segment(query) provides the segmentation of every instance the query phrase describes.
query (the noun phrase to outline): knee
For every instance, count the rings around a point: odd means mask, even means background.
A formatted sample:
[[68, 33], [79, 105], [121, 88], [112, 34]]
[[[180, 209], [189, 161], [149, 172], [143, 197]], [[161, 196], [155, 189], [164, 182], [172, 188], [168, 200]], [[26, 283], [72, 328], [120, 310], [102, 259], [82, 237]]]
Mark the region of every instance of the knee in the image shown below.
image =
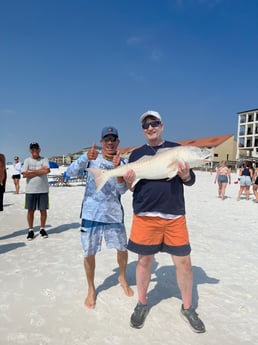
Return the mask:
[[147, 268], [148, 267], [152, 265], [153, 257], [149, 255], [147, 256], [139, 256], [138, 263], [139, 266]]
[[192, 266], [191, 261], [189, 257], [185, 257], [180, 260], [179, 261], [176, 266], [177, 266], [177, 269], [184, 271], [187, 273], [191, 273], [192, 271]]

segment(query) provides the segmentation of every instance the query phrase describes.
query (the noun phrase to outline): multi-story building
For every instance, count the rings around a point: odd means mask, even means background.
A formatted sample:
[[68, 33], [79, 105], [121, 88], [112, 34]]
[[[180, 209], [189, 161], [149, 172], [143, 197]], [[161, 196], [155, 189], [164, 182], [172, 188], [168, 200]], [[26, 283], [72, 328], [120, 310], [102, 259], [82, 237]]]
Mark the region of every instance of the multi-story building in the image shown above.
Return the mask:
[[249, 110], [238, 112], [238, 120], [237, 143], [237, 154], [236, 159], [239, 161], [246, 160], [246, 159], [255, 161], [256, 163], [258, 160], [258, 109]]

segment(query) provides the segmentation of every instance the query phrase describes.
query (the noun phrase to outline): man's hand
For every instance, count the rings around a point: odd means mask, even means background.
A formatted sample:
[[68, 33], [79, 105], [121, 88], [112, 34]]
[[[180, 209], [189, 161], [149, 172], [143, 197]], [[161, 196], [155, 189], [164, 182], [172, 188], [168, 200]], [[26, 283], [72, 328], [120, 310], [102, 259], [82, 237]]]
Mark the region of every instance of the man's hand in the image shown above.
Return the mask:
[[191, 179], [190, 172], [190, 167], [188, 163], [184, 162], [179, 162], [178, 167], [178, 173], [177, 173], [179, 177], [184, 181], [182, 182], [186, 182], [190, 180]]
[[136, 178], [136, 176], [135, 171], [131, 169], [132, 170], [128, 170], [123, 177], [125, 182], [126, 182], [127, 187], [132, 190], [132, 185]]
[[115, 155], [113, 157], [112, 162], [115, 167], [119, 166], [120, 164], [120, 153], [118, 150]]
[[94, 142], [92, 146], [88, 151], [87, 154], [87, 158], [90, 160], [96, 160], [97, 156], [98, 156], [98, 152], [95, 147], [96, 147], [96, 145]]

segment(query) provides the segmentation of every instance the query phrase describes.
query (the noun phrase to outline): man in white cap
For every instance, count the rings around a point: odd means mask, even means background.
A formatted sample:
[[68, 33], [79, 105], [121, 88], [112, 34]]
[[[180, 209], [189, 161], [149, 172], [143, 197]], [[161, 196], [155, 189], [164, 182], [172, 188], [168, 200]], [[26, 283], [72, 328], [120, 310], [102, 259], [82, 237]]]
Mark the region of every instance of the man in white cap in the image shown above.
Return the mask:
[[[184, 185], [189, 186], [195, 184], [195, 175], [187, 163], [178, 167], [178, 173], [174, 178], [170, 179], [150, 180], [142, 179], [133, 187], [133, 210], [134, 212], [129, 242], [127, 249], [138, 254], [138, 261], [136, 269], [136, 279], [138, 294], [138, 301], [130, 320], [131, 326], [135, 328], [142, 328], [149, 311], [147, 303], [147, 293], [150, 280], [153, 260], [156, 253], [163, 252], [169, 253], [176, 268], [177, 283], [181, 293], [182, 298], [181, 315], [196, 333], [205, 333], [205, 327], [195, 310], [192, 304], [192, 288], [193, 284], [192, 269], [190, 254], [191, 250], [185, 216]], [[140, 116], [140, 121], [147, 144], [144, 145], [134, 150], [129, 157], [129, 163], [137, 160], [146, 155], [155, 155], [158, 150], [167, 147], [175, 147], [180, 144], [164, 140], [163, 141], [162, 134], [164, 127], [160, 114], [156, 111], [150, 110]], [[124, 179], [130, 189], [135, 178], [135, 174], [132, 169], [125, 174]]]

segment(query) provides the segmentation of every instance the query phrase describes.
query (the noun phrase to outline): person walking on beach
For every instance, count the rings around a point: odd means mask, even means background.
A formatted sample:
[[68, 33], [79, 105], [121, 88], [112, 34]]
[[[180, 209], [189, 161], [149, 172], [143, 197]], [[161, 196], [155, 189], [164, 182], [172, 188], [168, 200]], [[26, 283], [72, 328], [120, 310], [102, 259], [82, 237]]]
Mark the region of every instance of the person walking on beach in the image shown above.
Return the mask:
[[6, 162], [5, 155], [1, 153], [0, 154], [0, 211], [3, 211], [3, 199], [5, 191], [6, 180], [7, 176], [6, 169]]
[[[185, 216], [184, 185], [191, 186], [195, 183], [195, 175], [187, 163], [180, 163], [178, 169], [178, 173], [174, 178], [170, 179], [151, 180], [143, 179], [136, 184], [133, 189], [133, 209], [134, 213], [132, 222], [132, 226], [127, 249], [138, 254], [138, 260], [136, 270], [136, 279], [138, 295], [138, 302], [131, 317], [130, 322], [131, 326], [135, 328], [139, 328], [143, 327], [149, 308], [147, 304], [147, 292], [150, 280], [153, 260], [156, 253], [161, 252], [166, 252], [171, 255], [172, 260], [176, 268], [177, 283], [181, 293], [182, 299], [181, 314], [195, 332], [201, 333], [205, 332], [205, 328], [204, 324], [198, 316], [192, 304], [192, 296], [193, 278], [190, 254], [191, 250]], [[155, 111], [148, 111], [140, 116], [140, 121], [147, 144], [135, 149], [131, 154], [129, 158], [129, 163], [137, 160], [146, 155], [155, 155], [159, 149], [178, 146], [179, 144], [161, 139], [164, 126], [160, 114]], [[129, 170], [123, 177], [130, 189], [135, 178], [135, 171]]]
[[16, 156], [14, 157], [13, 172], [12, 178], [14, 183], [15, 189], [15, 194], [19, 194], [20, 188], [20, 184], [21, 172], [22, 164], [19, 160], [19, 158], [20, 157]]
[[253, 175], [253, 192], [255, 197], [254, 202], [258, 203], [258, 167], [256, 167]]
[[[96, 302], [96, 290], [94, 282], [95, 270], [95, 261], [96, 253], [101, 251], [101, 247], [103, 236], [105, 240], [106, 245], [109, 249], [113, 248], [117, 250], [117, 261], [119, 266], [120, 272], [118, 280], [127, 296], [133, 296], [133, 291], [126, 281], [126, 270], [128, 258], [128, 253], [126, 247], [127, 243], [127, 239], [124, 221], [124, 213], [121, 201], [121, 194], [125, 193], [127, 189], [125, 182], [122, 177], [113, 178], [108, 181], [100, 192], [96, 192], [96, 185], [92, 174], [88, 173], [84, 196], [82, 204], [81, 215], [81, 242], [84, 253], [84, 265], [88, 286], [88, 291], [84, 303], [87, 308], [94, 309]], [[87, 153], [82, 155], [68, 167], [67, 172], [68, 176], [77, 176], [88, 167], [92, 168], [111, 169], [121, 164], [120, 156], [117, 150], [120, 141], [117, 129], [111, 126], [102, 129], [100, 142], [102, 147], [101, 154], [96, 150], [94, 145]]]
[[240, 187], [237, 199], [237, 201], [240, 201], [242, 193], [244, 192], [245, 194], [246, 200], [249, 200], [250, 196], [250, 187], [252, 183], [253, 174], [253, 170], [250, 162], [245, 162], [247, 163], [243, 164], [241, 168], [239, 173], [240, 177]]
[[231, 172], [227, 165], [225, 160], [221, 161], [219, 166], [216, 172], [214, 183], [218, 182], [218, 197], [222, 199], [223, 201], [225, 198], [225, 194], [226, 188], [228, 183], [231, 184]]
[[49, 186], [47, 174], [50, 172], [49, 163], [48, 159], [40, 156], [41, 149], [38, 143], [31, 143], [29, 147], [31, 155], [31, 157], [26, 158], [22, 167], [22, 172], [23, 178], [26, 178], [25, 197], [25, 209], [27, 209], [27, 220], [29, 229], [27, 236], [27, 240], [31, 241], [34, 237], [34, 216], [35, 210], [40, 210], [40, 234], [42, 238], [47, 238], [48, 235], [45, 229], [46, 222], [47, 218], [47, 210], [49, 207]]

